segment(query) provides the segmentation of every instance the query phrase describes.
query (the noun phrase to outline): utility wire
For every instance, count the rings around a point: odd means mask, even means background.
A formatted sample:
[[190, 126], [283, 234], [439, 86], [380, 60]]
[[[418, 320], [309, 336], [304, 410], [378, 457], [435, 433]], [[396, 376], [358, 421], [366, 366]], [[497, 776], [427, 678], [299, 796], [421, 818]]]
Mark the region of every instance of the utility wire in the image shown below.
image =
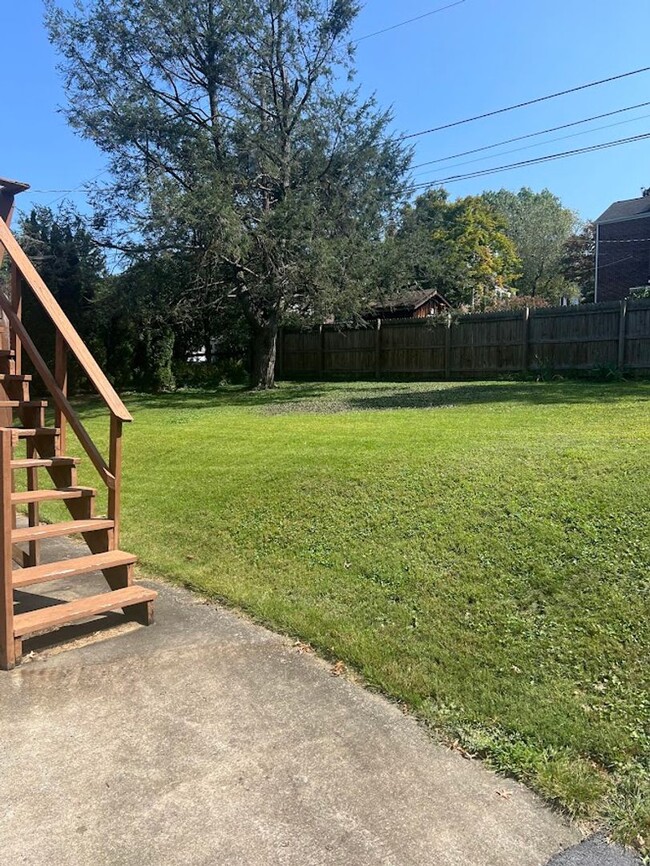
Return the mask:
[[456, 2], [451, 3], [410, 19], [398, 23], [375, 32], [363, 36], [357, 39], [353, 40], [351, 44], [357, 44], [360, 42], [405, 26], [444, 11], [463, 4], [467, 0], [456, 0]]
[[418, 168], [443, 162], [492, 149], [508, 144], [528, 139], [550, 133], [573, 127], [597, 120], [616, 115], [650, 105], [650, 101], [648, 101], [613, 111], [604, 113], [580, 120], [560, 125], [524, 135], [519, 136], [488, 145], [461, 152], [444, 157], [415, 164], [411, 167]]
[[553, 93], [478, 115], [402, 136], [397, 140], [401, 141], [406, 140], [473, 122], [553, 99], [569, 94], [598, 86], [649, 71], [650, 66], [648, 66], [617, 75]]
[[447, 183], [456, 182], [497, 173], [524, 166], [539, 164], [585, 153], [593, 152], [643, 140], [650, 138], [650, 132], [647, 133], [577, 149], [561, 152], [501, 166], [444, 178], [434, 181], [412, 185], [406, 192], [412, 192], [420, 189]]
[[[590, 134], [596, 132], [643, 120], [648, 119], [650, 115], [646, 114], [638, 117], [612, 123], [574, 133], [508, 150], [493, 154], [486, 155], [454, 164], [446, 168], [450, 169], [472, 164], [482, 161], [488, 160], [515, 153], [544, 146], [550, 144]], [[438, 169], [426, 169], [425, 171], [416, 173], [414, 177], [422, 176], [440, 170]]]

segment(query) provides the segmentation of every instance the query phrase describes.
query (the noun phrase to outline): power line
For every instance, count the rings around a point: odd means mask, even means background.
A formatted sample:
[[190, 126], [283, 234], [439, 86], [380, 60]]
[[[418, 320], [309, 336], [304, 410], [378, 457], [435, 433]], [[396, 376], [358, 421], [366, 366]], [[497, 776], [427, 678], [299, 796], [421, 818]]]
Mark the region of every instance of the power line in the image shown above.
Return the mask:
[[613, 111], [604, 113], [580, 120], [560, 125], [524, 135], [519, 136], [488, 145], [461, 152], [444, 157], [415, 164], [412, 168], [418, 168], [443, 162], [492, 149], [508, 144], [528, 139], [561, 130], [608, 117], [650, 105], [650, 101], [648, 101]]
[[641, 68], [617, 75], [553, 93], [509, 106], [457, 121], [452, 122], [418, 132], [401, 136], [398, 140], [406, 140], [473, 122], [553, 99], [561, 96], [591, 88], [649, 71], [650, 66]]
[[[638, 121], [648, 119], [650, 115], [646, 114], [638, 117], [605, 125], [536, 143], [486, 156], [478, 157], [474, 159], [452, 164], [448, 169], [460, 167], [478, 162], [487, 160], [535, 148], [581, 136], [588, 135], [595, 132], [616, 127]], [[414, 177], [422, 176], [438, 170], [439, 169], [428, 169], [423, 172], [417, 172]]]
[[467, 0], [455, 0], [457, 1], [435, 9], [431, 11], [415, 17], [398, 23], [372, 33], [363, 36], [357, 39], [352, 40], [352, 44], [357, 44], [360, 42], [402, 27], [463, 4]]
[[650, 132], [643, 134], [577, 149], [557, 153], [496, 167], [449, 177], [425, 183], [415, 184], [406, 191], [411, 192], [419, 189], [428, 188], [432, 186], [475, 178], [497, 173], [524, 166], [539, 164], [585, 153], [593, 152], [643, 140], [650, 138]]

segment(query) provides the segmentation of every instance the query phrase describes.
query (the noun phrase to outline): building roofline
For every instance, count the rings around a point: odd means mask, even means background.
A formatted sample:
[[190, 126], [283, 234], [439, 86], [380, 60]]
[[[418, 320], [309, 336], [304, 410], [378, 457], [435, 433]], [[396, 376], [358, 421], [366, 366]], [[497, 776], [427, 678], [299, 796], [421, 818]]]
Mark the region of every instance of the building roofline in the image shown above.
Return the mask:
[[0, 191], [13, 195], [26, 191], [30, 188], [29, 184], [15, 180], [8, 179], [0, 177]]
[[596, 219], [594, 224], [600, 225], [604, 225], [612, 223], [617, 223], [640, 219], [650, 217], [650, 209], [649, 211], [627, 216], [620, 217], [616, 217], [604, 220], [600, 218]]

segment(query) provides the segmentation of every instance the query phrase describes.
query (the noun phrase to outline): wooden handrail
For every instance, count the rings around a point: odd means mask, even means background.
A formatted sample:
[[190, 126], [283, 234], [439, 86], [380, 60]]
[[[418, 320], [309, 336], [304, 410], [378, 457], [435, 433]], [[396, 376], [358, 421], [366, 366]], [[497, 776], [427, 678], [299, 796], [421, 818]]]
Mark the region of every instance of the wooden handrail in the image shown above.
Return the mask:
[[25, 253], [3, 219], [0, 218], [0, 242], [47, 313], [58, 331], [103, 400], [113, 415], [120, 420], [126, 422], [133, 421], [132, 417], [102, 370]]
[[[8, 299], [0, 291], [0, 307], [7, 317], [12, 328], [32, 362], [36, 371], [51, 394], [57, 407], [68, 421], [78, 439], [109, 490], [116, 489], [116, 477], [108, 466], [75, 412], [32, 340], [23, 324], [14, 311]], [[116, 417], [112, 412], [112, 417]]]

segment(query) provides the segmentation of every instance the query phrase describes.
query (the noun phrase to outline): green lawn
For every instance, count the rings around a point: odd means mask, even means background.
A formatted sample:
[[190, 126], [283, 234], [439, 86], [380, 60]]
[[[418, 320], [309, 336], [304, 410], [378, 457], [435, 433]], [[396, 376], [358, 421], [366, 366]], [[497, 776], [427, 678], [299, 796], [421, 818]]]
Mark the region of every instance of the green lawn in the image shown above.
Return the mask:
[[[122, 546], [140, 555], [143, 571], [173, 579], [250, 612], [258, 620], [301, 639], [362, 674], [367, 683], [411, 707], [438, 735], [521, 779], [572, 814], [608, 824], [627, 842], [650, 837], [649, 621], [650, 383], [502, 383], [285, 384], [268, 396], [231, 389], [129, 398], [135, 421], [126, 434]], [[107, 428], [94, 406], [84, 406], [83, 417], [94, 435]]]

